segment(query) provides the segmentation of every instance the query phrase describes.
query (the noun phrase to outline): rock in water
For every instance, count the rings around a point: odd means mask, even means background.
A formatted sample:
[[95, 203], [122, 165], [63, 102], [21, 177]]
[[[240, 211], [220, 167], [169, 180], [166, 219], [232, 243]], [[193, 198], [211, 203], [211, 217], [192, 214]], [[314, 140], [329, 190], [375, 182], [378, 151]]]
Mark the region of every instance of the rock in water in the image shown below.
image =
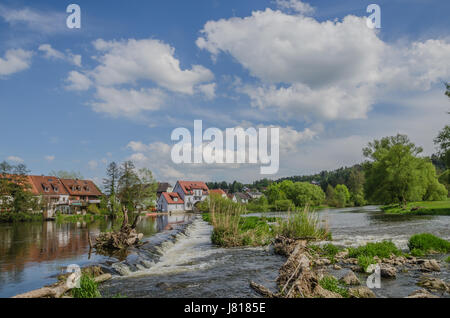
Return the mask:
[[380, 268], [381, 276], [381, 277], [386, 278], [396, 278], [397, 270], [392, 266], [384, 264], [382, 264]]
[[350, 271], [340, 279], [341, 282], [347, 285], [360, 285], [360, 281], [353, 271]]
[[435, 271], [440, 271], [440, 267], [437, 261], [433, 259], [429, 260], [426, 260], [422, 263], [421, 268], [422, 271], [426, 271], [430, 272]]
[[421, 289], [414, 292], [405, 298], [439, 298], [439, 297], [430, 293], [426, 290], [425, 289]]
[[442, 280], [438, 278], [423, 276], [418, 284], [418, 285], [426, 288], [432, 290], [438, 290], [450, 292], [450, 286]]
[[373, 292], [373, 291], [369, 289], [370, 288], [363, 286], [359, 286], [361, 287], [350, 288], [349, 290], [349, 294], [351, 298], [376, 298], [376, 296]]

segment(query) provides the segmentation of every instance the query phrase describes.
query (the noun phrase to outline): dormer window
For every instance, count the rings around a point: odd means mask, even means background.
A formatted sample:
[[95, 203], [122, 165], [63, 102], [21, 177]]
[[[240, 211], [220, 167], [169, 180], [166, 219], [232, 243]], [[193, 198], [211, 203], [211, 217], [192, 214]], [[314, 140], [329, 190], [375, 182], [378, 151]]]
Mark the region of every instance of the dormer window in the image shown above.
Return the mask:
[[59, 190], [57, 186], [53, 185], [52, 186], [54, 192], [58, 192], [58, 190]]
[[176, 197], [174, 197], [173, 200], [174, 202], [178, 202], [178, 198]]

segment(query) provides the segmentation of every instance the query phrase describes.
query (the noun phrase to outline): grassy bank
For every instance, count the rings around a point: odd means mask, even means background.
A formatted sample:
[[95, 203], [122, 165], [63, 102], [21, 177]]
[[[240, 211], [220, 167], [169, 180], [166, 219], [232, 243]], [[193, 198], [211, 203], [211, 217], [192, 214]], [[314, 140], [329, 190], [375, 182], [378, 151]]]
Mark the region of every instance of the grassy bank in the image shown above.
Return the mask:
[[247, 217], [242, 216], [247, 212], [246, 207], [226, 199], [219, 198], [215, 198], [210, 202], [209, 211], [211, 212], [203, 214], [203, 219], [212, 224], [213, 230], [211, 238], [213, 243], [219, 246], [227, 247], [246, 246], [261, 246], [269, 244], [278, 234], [289, 238], [314, 240], [319, 239], [329, 239], [330, 235], [328, 229], [322, 225], [318, 217], [315, 213], [304, 210], [290, 213], [287, 218]]
[[414, 235], [410, 238], [408, 242], [408, 246], [412, 255], [417, 256], [423, 256], [427, 254], [436, 253], [450, 253], [450, 242], [438, 237], [428, 233], [418, 234]]
[[0, 212], [0, 223], [4, 223], [35, 222], [41, 222], [43, 221], [43, 217], [42, 213], [38, 213], [34, 214], [33, 213], [15, 212]]
[[385, 212], [391, 214], [397, 214], [420, 215], [450, 215], [450, 200], [443, 201], [431, 201], [411, 202], [406, 205], [406, 207], [397, 204], [384, 206], [381, 209]]

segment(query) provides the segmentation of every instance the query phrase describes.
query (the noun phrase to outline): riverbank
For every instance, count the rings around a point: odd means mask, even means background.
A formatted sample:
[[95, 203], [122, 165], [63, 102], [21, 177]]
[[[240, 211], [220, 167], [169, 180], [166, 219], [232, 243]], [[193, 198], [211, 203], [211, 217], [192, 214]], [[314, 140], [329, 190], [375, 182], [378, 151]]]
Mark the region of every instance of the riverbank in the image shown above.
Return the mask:
[[419, 215], [450, 215], [450, 199], [443, 201], [431, 201], [411, 202], [406, 205], [406, 207], [397, 204], [393, 205], [389, 205], [379, 208], [386, 213], [391, 214]]

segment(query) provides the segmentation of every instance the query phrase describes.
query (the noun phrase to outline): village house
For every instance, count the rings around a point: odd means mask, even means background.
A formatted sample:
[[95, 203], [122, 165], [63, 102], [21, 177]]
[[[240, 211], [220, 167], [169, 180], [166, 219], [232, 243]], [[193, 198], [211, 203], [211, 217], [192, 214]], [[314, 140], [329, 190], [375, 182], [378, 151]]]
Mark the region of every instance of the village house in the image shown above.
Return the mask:
[[224, 198], [227, 198], [227, 195], [225, 191], [221, 189], [213, 189], [209, 191], [210, 195], [215, 195], [213, 194], [220, 196]]
[[159, 198], [163, 192], [173, 192], [173, 188], [171, 184], [166, 182], [164, 183], [159, 183], [158, 181], [157, 195], [157, 199], [159, 199]]
[[60, 179], [62, 183], [66, 189], [69, 195], [69, 204], [71, 208], [70, 214], [71, 213], [82, 210], [88, 206], [92, 204], [99, 204], [102, 194], [95, 184], [89, 180], [67, 179]]
[[238, 202], [235, 194], [229, 193], [227, 196], [230, 200], [236, 203]]
[[47, 217], [52, 217], [53, 212], [57, 210], [61, 211], [63, 213], [70, 213], [70, 203], [69, 199], [70, 197], [69, 193], [59, 178], [48, 176], [28, 176], [28, 179], [31, 186], [30, 190], [32, 194], [39, 197], [47, 202], [50, 207], [53, 207], [54, 211], [50, 211], [50, 215]]
[[[178, 211], [192, 211], [197, 203], [201, 202], [205, 200], [209, 197], [209, 190], [207, 186], [204, 182], [198, 181], [177, 181], [177, 182], [173, 189], [173, 192], [163, 192], [160, 196], [157, 202], [158, 210], [164, 212], [170, 212], [169, 207], [170, 205], [173, 212], [175, 208]], [[165, 194], [177, 193], [179, 196], [173, 197]], [[180, 201], [183, 206], [180, 210]], [[172, 200], [177, 198], [177, 201]]]
[[239, 192], [235, 194], [235, 195], [237, 202], [243, 204], [247, 204], [251, 198], [247, 193], [243, 192]]

